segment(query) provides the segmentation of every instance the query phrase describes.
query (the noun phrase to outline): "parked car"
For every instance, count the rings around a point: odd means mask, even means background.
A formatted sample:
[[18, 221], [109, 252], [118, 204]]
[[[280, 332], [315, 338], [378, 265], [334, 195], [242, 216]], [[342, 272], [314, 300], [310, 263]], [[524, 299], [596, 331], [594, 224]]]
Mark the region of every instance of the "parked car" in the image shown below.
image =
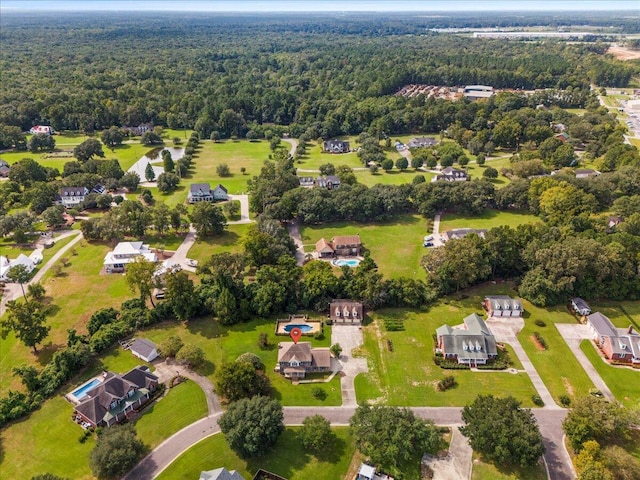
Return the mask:
[[425, 247], [432, 247], [434, 246], [433, 242], [424, 242], [423, 245]]

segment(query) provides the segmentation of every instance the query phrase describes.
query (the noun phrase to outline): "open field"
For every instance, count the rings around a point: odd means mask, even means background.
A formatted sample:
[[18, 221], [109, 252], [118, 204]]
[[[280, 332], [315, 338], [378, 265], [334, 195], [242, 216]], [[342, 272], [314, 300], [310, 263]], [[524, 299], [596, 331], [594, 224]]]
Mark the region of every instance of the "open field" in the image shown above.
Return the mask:
[[[536, 392], [526, 373], [490, 372], [472, 372], [468, 370], [444, 370], [433, 363], [434, 330], [443, 324], [459, 325], [464, 317], [474, 312], [481, 312], [478, 297], [463, 301], [449, 300], [433, 307], [424, 313], [400, 309], [385, 309], [372, 314], [373, 322], [364, 328], [365, 344], [364, 349], [366, 353], [370, 370], [368, 374], [357, 376], [356, 389], [358, 402], [366, 401], [405, 406], [462, 406], [471, 402], [477, 395], [499, 392], [512, 395], [528, 407], [532, 407], [531, 396]], [[444, 392], [437, 391], [436, 383], [447, 375], [455, 376], [458, 386]], [[404, 332], [384, 331], [384, 319], [392, 319], [404, 323]], [[389, 341], [394, 351], [389, 351]]]
[[540, 463], [532, 467], [525, 468], [514, 466], [498, 466], [489, 462], [483, 461], [481, 457], [474, 453], [473, 467], [472, 468], [471, 480], [546, 480], [547, 476], [544, 464]]
[[610, 365], [605, 362], [597, 351], [593, 342], [584, 339], [579, 346], [585, 354], [603, 379], [618, 401], [631, 408], [640, 408], [640, 369], [632, 370], [634, 369], [623, 367], [615, 367]]
[[607, 51], [607, 53], [614, 55], [617, 59], [625, 61], [628, 60], [633, 60], [640, 59], [640, 51], [627, 48], [622, 46], [612, 45]]
[[336, 480], [344, 477], [355, 452], [355, 446], [346, 427], [332, 428], [335, 438], [321, 455], [316, 456], [303, 449], [299, 436], [299, 428], [287, 428], [279, 438], [273, 451], [257, 459], [245, 460], [237, 456], [228, 446], [222, 434], [214, 435], [203, 440], [185, 452], [158, 476], [158, 480], [167, 480], [191, 478], [197, 478], [201, 471], [214, 469], [223, 466], [229, 470], [235, 469], [245, 478], [251, 478], [259, 468], [281, 475], [290, 480], [305, 480], [313, 478], [319, 480]]
[[[276, 336], [274, 332], [275, 320], [257, 319], [227, 327], [221, 325], [209, 318], [202, 318], [190, 321], [187, 325], [165, 322], [140, 334], [158, 344], [170, 336], [175, 335], [180, 337], [185, 344], [193, 344], [203, 349], [207, 362], [198, 371], [213, 380], [215, 369], [225, 362], [233, 362], [241, 353], [252, 352], [259, 356], [265, 366], [265, 371], [272, 384], [272, 396], [285, 405], [341, 405], [340, 381], [337, 375], [330, 383], [320, 383], [293, 385], [281, 375], [274, 372], [277, 358], [277, 343], [284, 341], [290, 341], [288, 337]], [[330, 347], [330, 327], [324, 327], [325, 338], [317, 341], [311, 337], [304, 337], [304, 341], [311, 341], [312, 346]], [[262, 351], [257, 345], [258, 334], [267, 333], [271, 348]], [[320, 386], [327, 394], [326, 400], [319, 400], [313, 397], [312, 391], [315, 386]]]
[[394, 278], [402, 276], [421, 279], [427, 277], [424, 271], [420, 266], [420, 260], [424, 252], [423, 237], [428, 234], [426, 220], [418, 215], [400, 215], [392, 222], [381, 223], [359, 224], [351, 222], [339, 222], [318, 226], [305, 226], [301, 227], [302, 240], [305, 245], [305, 251], [312, 251], [315, 247], [315, 243], [322, 237], [329, 239], [338, 235], [348, 235], [359, 234], [364, 247], [368, 250], [378, 266], [381, 273], [388, 277]]
[[422, 171], [415, 171], [412, 167], [402, 172], [394, 168], [394, 169], [389, 172], [379, 169], [378, 173], [374, 174], [367, 170], [359, 171], [354, 172], [358, 182], [367, 186], [371, 187], [376, 184], [397, 185], [411, 183], [416, 175], [424, 175], [426, 182], [430, 182], [434, 175], [433, 173]]
[[494, 210], [487, 210], [481, 214], [476, 216], [470, 216], [451, 213], [446, 213], [441, 216], [440, 228], [440, 232], [442, 232], [457, 228], [464, 228], [489, 229], [500, 226], [509, 226], [513, 228], [521, 224], [534, 223], [541, 223], [540, 219], [534, 215], [525, 213], [509, 212], [505, 212]]
[[242, 252], [242, 243], [251, 225], [252, 224], [232, 224], [227, 227], [222, 235], [208, 238], [197, 239], [189, 251], [187, 256], [196, 260], [201, 264], [208, 260], [211, 255], [225, 252], [234, 253], [238, 253]]

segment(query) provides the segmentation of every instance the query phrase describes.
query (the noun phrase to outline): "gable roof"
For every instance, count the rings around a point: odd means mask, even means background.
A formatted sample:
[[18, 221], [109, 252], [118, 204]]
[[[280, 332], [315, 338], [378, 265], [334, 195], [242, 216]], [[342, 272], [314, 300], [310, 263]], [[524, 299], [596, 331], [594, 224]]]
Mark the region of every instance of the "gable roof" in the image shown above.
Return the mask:
[[226, 468], [223, 467], [208, 471], [202, 471], [200, 475], [199, 480], [244, 480], [244, 478], [235, 470], [228, 471]]
[[209, 184], [207, 183], [192, 183], [190, 186], [190, 194], [193, 195], [210, 195], [211, 189]]
[[608, 336], [615, 337], [618, 335], [617, 331], [612, 323], [608, 317], [599, 312], [595, 312], [587, 316], [588, 321], [593, 327], [599, 335], [604, 336]]
[[214, 189], [215, 190], [220, 189], [224, 191], [226, 193], [228, 193], [228, 191], [222, 184], [218, 184]]
[[572, 302], [577, 309], [580, 310], [590, 310], [590, 308], [586, 301], [581, 298], [577, 297], [576, 297], [572, 299]]
[[89, 193], [88, 189], [85, 187], [62, 187], [60, 191], [60, 195], [64, 197], [81, 196], [83, 196]]
[[293, 342], [282, 342], [279, 344], [278, 359], [278, 363], [283, 362], [289, 363], [295, 360], [299, 362], [312, 362], [313, 359], [311, 349], [311, 342], [298, 342], [297, 344]]
[[321, 252], [326, 251], [331, 252], [335, 251], [334, 250], [331, 244], [323, 237], [317, 242], [316, 243], [316, 251]]
[[512, 298], [506, 295], [496, 295], [484, 297], [486, 301], [489, 301], [491, 310], [511, 310], [522, 311], [523, 309], [521, 300]]
[[497, 354], [497, 347], [495, 338], [482, 318], [475, 313], [464, 318], [464, 328], [453, 328], [446, 324], [440, 327], [436, 331], [437, 335], [441, 338], [445, 353], [456, 354], [459, 358], [476, 359], [486, 359]]
[[361, 241], [359, 235], [351, 235], [349, 236], [339, 236], [333, 237], [332, 242], [333, 246], [342, 245], [360, 245]]
[[149, 357], [156, 349], [156, 345], [149, 340], [143, 338], [139, 338], [134, 341], [130, 347], [131, 351], [136, 353], [144, 357]]

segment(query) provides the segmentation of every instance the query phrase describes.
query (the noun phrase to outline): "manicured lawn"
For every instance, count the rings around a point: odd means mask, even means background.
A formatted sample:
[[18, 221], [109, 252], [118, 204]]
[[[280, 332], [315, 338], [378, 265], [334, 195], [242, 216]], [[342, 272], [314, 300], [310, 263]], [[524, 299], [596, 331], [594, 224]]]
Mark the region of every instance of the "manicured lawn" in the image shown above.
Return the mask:
[[[171, 335], [178, 335], [185, 344], [192, 344], [201, 347], [205, 353], [207, 361], [199, 372], [213, 380], [215, 369], [225, 362], [231, 362], [244, 352], [252, 352], [260, 357], [265, 366], [265, 371], [273, 387], [272, 396], [286, 405], [341, 405], [340, 385], [338, 375], [330, 383], [320, 383], [293, 385], [281, 375], [274, 372], [277, 356], [277, 343], [291, 340], [287, 337], [274, 335], [275, 319], [257, 319], [228, 327], [220, 325], [209, 317], [191, 321], [186, 325], [171, 323], [165, 323], [140, 333], [158, 344]], [[330, 327], [324, 327], [325, 338], [317, 341], [311, 337], [303, 337], [304, 341], [311, 341], [314, 346], [330, 347]], [[267, 333], [272, 348], [263, 351], [257, 346], [258, 334]], [[320, 400], [313, 397], [312, 392], [317, 385], [327, 393], [327, 399]]]
[[165, 439], [197, 420], [206, 416], [208, 412], [206, 397], [200, 386], [189, 379], [187, 382], [178, 385], [169, 390], [165, 397], [158, 400], [144, 411], [144, 415], [137, 421], [135, 425], [139, 438], [150, 448], [154, 448]]
[[482, 228], [489, 229], [500, 226], [509, 226], [513, 228], [520, 224], [535, 223], [542, 222], [539, 218], [531, 214], [512, 212], [505, 212], [494, 210], [487, 210], [481, 214], [476, 216], [468, 216], [451, 213], [446, 213], [441, 216], [440, 228], [440, 232], [447, 231], [456, 228], [474, 228], [478, 229]]
[[245, 478], [252, 478], [259, 467], [292, 480], [307, 480], [312, 478], [318, 480], [333, 480], [344, 478], [355, 450], [355, 446], [346, 427], [332, 428], [336, 438], [318, 458], [305, 450], [300, 441], [298, 428], [287, 428], [279, 438], [275, 447], [271, 452], [259, 458], [248, 460], [241, 459], [229, 448], [222, 434], [214, 435], [203, 440], [185, 452], [156, 478], [163, 480], [197, 478], [200, 472], [224, 466], [229, 470], [235, 469]]
[[[464, 317], [474, 312], [480, 312], [479, 297], [464, 301], [449, 300], [433, 307], [426, 312], [418, 312], [399, 309], [380, 310], [371, 315], [374, 321], [364, 328], [365, 345], [370, 373], [356, 377], [356, 389], [358, 402], [365, 400], [400, 406], [462, 406], [471, 402], [477, 395], [499, 392], [512, 395], [528, 407], [533, 406], [530, 396], [536, 392], [526, 373], [488, 372], [472, 372], [468, 370], [444, 370], [433, 363], [434, 335], [436, 328], [445, 323], [452, 325], [461, 324]], [[458, 386], [441, 393], [436, 388], [437, 382], [447, 375], [455, 376]], [[404, 331], [385, 331], [384, 319], [400, 320], [404, 325]], [[391, 352], [388, 341], [393, 346]]]
[[628, 407], [637, 409], [640, 408], [640, 369], [634, 370], [623, 367], [615, 367], [607, 364], [600, 356], [596, 350], [595, 346], [591, 341], [583, 340], [580, 345], [581, 350], [583, 351], [603, 379], [614, 395], [616, 399]]
[[356, 171], [355, 174], [358, 182], [370, 187], [376, 184], [384, 184], [397, 185], [411, 183], [416, 175], [424, 175], [426, 182], [430, 182], [434, 174], [423, 171], [415, 171], [412, 167], [402, 172], [394, 168], [389, 173], [381, 169], [374, 175], [367, 170], [363, 171]]
[[[364, 166], [362, 162], [355, 151], [347, 153], [339, 154], [323, 153], [321, 146], [315, 141], [311, 141], [306, 143], [306, 154], [297, 161], [295, 165], [298, 169], [318, 171], [315, 175], [319, 174], [319, 167], [324, 164], [331, 163], [335, 166], [346, 165], [352, 168], [359, 168]], [[350, 141], [350, 145], [352, 150], [356, 148], [355, 137], [343, 138]], [[299, 172], [302, 177], [308, 173]], [[282, 142], [285, 146], [289, 146], [290, 144]]]
[[640, 330], [640, 301], [633, 302], [633, 301], [622, 302], [610, 301], [602, 301], [600, 300], [596, 301], [588, 302], [593, 312], [600, 312], [608, 317], [617, 328], [626, 328], [633, 324], [636, 331]]
[[424, 236], [428, 234], [426, 220], [418, 215], [400, 215], [393, 221], [385, 223], [359, 224], [351, 222], [339, 222], [317, 226], [303, 226], [300, 231], [306, 251], [312, 251], [315, 247], [315, 243], [322, 237], [329, 239], [335, 236], [359, 234], [364, 247], [370, 251], [372, 257], [379, 267], [379, 271], [387, 277], [396, 278], [402, 276], [421, 279], [427, 277], [424, 271], [420, 266], [420, 260], [424, 253], [423, 240]]
[[200, 265], [210, 258], [211, 255], [225, 252], [234, 253], [240, 253], [242, 250], [242, 243], [251, 225], [249, 224], [232, 224], [227, 227], [222, 235], [208, 238], [197, 239], [191, 248], [188, 253], [189, 258], [196, 259]]
[[496, 465], [492, 463], [483, 461], [482, 458], [474, 454], [474, 458], [472, 470], [471, 480], [546, 480], [547, 476], [544, 464], [540, 463], [534, 466], [525, 468], [519, 467], [509, 467], [501, 465]]

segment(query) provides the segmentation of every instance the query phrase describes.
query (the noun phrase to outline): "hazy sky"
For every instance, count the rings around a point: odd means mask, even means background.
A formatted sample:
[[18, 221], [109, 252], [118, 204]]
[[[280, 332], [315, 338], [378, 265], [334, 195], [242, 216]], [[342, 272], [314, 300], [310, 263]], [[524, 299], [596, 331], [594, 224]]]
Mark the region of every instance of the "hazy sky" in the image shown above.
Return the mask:
[[453, 0], [446, 1], [438, 0], [324, 0], [221, 0], [124, 0], [0, 0], [0, 9], [5, 11], [14, 10], [28, 10], [95, 11], [99, 10], [114, 11], [133, 10], [148, 11], [200, 11], [223, 12], [279, 12], [342, 11], [388, 11], [392, 12], [413, 11], [433, 12], [438, 11], [570, 11], [580, 12], [599, 10], [635, 10], [640, 12], [640, 0], [554, 0]]

